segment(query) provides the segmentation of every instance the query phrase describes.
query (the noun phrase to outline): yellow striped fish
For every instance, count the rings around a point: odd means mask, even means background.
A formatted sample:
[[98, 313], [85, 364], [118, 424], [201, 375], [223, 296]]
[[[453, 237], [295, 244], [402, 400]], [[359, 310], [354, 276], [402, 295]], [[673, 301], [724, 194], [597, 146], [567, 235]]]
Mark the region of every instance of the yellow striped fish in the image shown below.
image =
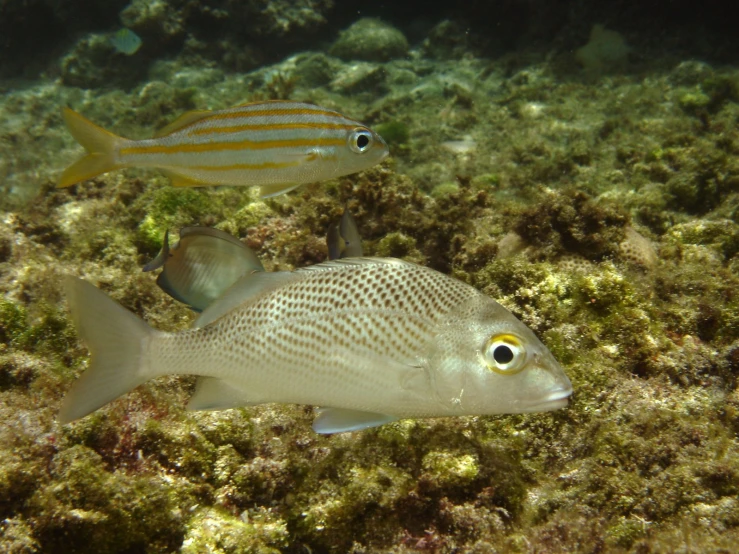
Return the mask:
[[334, 111], [309, 104], [289, 101], [268, 101], [247, 104], [223, 110], [187, 112], [157, 133], [153, 139], [131, 140], [110, 133], [68, 108], [64, 108], [63, 115], [70, 132], [88, 153], [64, 171], [58, 181], [57, 187], [67, 187], [109, 171], [129, 167], [157, 167], [170, 177], [174, 186], [238, 185], [243, 186], [260, 186], [263, 197], [285, 193], [302, 184], [321, 181], [361, 171], [381, 162], [388, 154], [387, 146], [381, 137], [369, 128]]

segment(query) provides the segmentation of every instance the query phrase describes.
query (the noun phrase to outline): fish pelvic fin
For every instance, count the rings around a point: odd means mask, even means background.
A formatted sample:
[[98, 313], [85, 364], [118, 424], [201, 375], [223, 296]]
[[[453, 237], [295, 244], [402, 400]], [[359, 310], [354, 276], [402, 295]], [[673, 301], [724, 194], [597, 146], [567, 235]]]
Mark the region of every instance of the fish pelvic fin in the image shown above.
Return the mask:
[[398, 418], [392, 415], [360, 411], [351, 409], [333, 408], [321, 408], [313, 423], [312, 427], [315, 432], [321, 434], [330, 434], [362, 430], [383, 425], [398, 420]]
[[160, 334], [138, 317], [121, 306], [93, 285], [79, 278], [66, 276], [64, 285], [73, 320], [79, 335], [90, 351], [91, 357], [89, 367], [73, 385], [62, 401], [58, 419], [63, 424], [83, 417], [131, 390], [155, 376], [148, 369], [145, 353], [151, 339]]
[[57, 180], [57, 188], [64, 188], [92, 178], [96, 176], [121, 167], [115, 160], [116, 150], [127, 140], [112, 133], [98, 126], [78, 113], [69, 108], [65, 107], [63, 111], [64, 120], [72, 136], [87, 150], [87, 154], [68, 167]]

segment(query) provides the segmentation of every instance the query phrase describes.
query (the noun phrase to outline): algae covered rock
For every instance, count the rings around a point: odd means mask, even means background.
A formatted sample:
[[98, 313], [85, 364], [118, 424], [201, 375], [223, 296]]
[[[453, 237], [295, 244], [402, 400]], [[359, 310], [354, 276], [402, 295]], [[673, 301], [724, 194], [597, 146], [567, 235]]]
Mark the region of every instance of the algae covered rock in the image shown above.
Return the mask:
[[142, 62], [140, 55], [135, 58], [116, 51], [110, 40], [110, 35], [100, 34], [92, 34], [78, 41], [74, 48], [62, 59], [61, 66], [62, 82], [66, 85], [84, 88], [107, 87], [117, 86], [125, 89], [129, 89], [145, 76], [147, 64]]
[[392, 59], [404, 57], [408, 52], [409, 46], [407, 40], [401, 31], [392, 26], [374, 18], [363, 18], [358, 21], [342, 32], [330, 50], [330, 54], [348, 61], [357, 60], [380, 62], [384, 62]]
[[592, 27], [588, 43], [577, 50], [574, 57], [585, 69], [590, 71], [611, 69], [621, 67], [627, 62], [628, 55], [631, 50], [622, 35], [616, 31], [607, 29], [602, 24], [597, 24]]
[[[595, 7], [557, 13], [567, 26], [541, 40], [542, 3], [460, 3], [453, 15], [414, 14], [413, 24], [391, 19], [420, 48], [411, 54], [396, 30], [375, 20], [365, 37], [382, 28], [395, 36], [396, 50], [350, 43], [341, 58], [322, 41], [357, 12], [331, 1], [140, 0], [103, 3], [86, 0], [0, 0], [0, 53], [2, 74], [62, 68], [62, 75], [24, 87], [3, 81], [0, 102], [0, 173], [6, 210], [0, 222], [0, 550], [16, 553], [391, 552], [733, 552], [739, 542], [739, 164], [737, 68], [715, 64], [710, 56], [680, 57], [690, 38], [662, 27], [658, 38], [616, 17], [597, 16], [628, 36], [633, 72], [591, 81], [574, 67], [572, 52], [586, 40]], [[163, 332], [188, 329], [194, 315], [164, 296], [141, 266], [158, 252], [165, 229], [201, 224], [234, 233], [258, 253], [268, 270], [290, 270], [326, 260], [326, 230], [346, 206], [353, 212], [367, 255], [398, 256], [454, 275], [499, 301], [536, 332], [571, 377], [575, 392], [568, 408], [544, 414], [404, 420], [359, 433], [320, 437], [311, 431], [312, 407], [269, 404], [200, 414], [183, 410], [196, 384], [193, 377], [157, 378], [83, 420], [61, 427], [55, 419], [60, 399], [88, 364], [89, 354], [78, 340], [58, 284], [64, 274], [82, 275]], [[391, 145], [392, 158], [366, 172], [303, 187], [283, 197], [260, 199], [244, 188], [176, 189], [152, 171], [120, 171], [60, 192], [51, 183], [81, 151], [61, 122], [59, 106], [67, 104], [125, 136], [143, 139], [188, 110], [222, 108], [255, 99], [287, 98], [338, 110], [377, 129]], [[130, 58], [114, 53], [103, 39], [124, 22], [145, 40], [141, 50]], [[736, 52], [713, 35], [702, 35], [716, 52]], [[32, 203], [8, 202], [22, 186]], [[152, 60], [127, 70], [143, 54]]]

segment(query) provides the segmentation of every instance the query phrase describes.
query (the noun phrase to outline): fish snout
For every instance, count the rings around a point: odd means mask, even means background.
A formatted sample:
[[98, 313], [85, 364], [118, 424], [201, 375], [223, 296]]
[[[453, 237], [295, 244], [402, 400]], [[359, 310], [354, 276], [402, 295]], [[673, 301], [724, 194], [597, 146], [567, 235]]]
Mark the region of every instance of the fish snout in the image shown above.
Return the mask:
[[535, 353], [532, 362], [536, 370], [539, 393], [536, 398], [530, 399], [526, 404], [527, 411], [549, 411], [561, 408], [568, 404], [568, 399], [572, 395], [573, 389], [571, 382], [560, 365], [549, 351]]

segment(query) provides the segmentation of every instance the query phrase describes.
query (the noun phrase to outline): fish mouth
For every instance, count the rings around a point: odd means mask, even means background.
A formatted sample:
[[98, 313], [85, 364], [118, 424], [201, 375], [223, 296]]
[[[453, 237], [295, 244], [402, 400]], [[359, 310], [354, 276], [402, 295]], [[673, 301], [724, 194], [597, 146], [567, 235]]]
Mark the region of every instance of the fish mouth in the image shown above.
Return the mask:
[[537, 412], [550, 411], [565, 407], [568, 403], [569, 398], [573, 391], [572, 387], [569, 383], [567, 386], [560, 387], [551, 391], [547, 396], [542, 399], [538, 399], [534, 402], [527, 405], [525, 409], [526, 412]]

